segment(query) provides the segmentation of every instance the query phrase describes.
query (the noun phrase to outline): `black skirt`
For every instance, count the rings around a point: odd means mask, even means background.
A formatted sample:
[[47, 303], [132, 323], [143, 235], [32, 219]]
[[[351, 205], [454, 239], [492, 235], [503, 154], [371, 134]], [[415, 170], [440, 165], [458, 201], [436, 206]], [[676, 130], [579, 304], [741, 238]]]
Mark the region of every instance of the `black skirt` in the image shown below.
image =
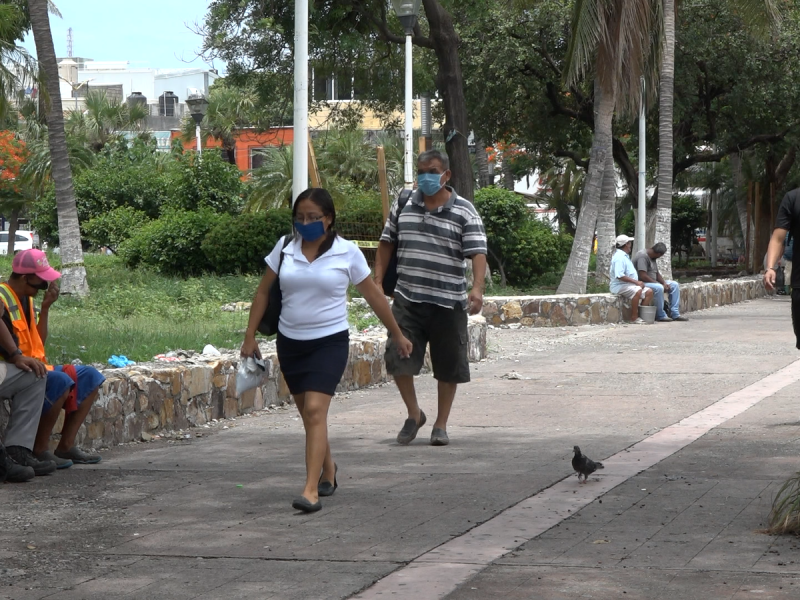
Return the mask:
[[279, 332], [277, 336], [277, 351], [280, 368], [291, 394], [296, 395], [308, 392], [317, 392], [333, 396], [341, 379], [348, 361], [349, 349], [349, 332], [345, 330], [332, 335], [312, 340], [296, 340], [288, 338]]

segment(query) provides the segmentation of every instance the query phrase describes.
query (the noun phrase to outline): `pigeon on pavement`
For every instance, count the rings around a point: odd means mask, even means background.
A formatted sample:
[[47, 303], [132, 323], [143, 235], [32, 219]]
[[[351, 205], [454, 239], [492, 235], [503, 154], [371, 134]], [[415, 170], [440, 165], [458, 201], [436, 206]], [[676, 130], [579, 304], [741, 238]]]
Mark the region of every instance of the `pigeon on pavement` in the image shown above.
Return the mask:
[[[586, 483], [589, 475], [599, 469], [604, 469], [603, 463], [594, 461], [582, 454], [580, 448], [576, 445], [574, 448], [574, 455], [572, 459], [572, 467], [578, 474], [578, 479], [580, 483]], [[584, 478], [582, 482], [581, 481], [581, 474]]]

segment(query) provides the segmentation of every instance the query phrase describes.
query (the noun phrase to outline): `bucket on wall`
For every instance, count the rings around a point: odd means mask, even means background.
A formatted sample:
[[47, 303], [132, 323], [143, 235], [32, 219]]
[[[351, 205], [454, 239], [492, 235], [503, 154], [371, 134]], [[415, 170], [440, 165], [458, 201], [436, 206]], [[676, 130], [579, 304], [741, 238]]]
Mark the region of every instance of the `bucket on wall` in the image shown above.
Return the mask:
[[639, 306], [639, 316], [644, 320], [646, 324], [652, 324], [655, 322], [656, 310], [656, 306]]

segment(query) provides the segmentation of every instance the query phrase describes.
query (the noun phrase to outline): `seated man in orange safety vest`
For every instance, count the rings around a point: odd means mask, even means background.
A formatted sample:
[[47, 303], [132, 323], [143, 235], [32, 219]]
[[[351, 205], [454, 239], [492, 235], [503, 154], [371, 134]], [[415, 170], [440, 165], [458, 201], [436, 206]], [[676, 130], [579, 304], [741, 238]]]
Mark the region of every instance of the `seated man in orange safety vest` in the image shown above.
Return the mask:
[[[53, 461], [60, 470], [76, 464], [88, 464], [100, 462], [101, 456], [87, 452], [75, 446], [75, 438], [99, 393], [99, 387], [105, 381], [105, 377], [93, 367], [80, 365], [47, 366], [44, 347], [48, 334], [49, 309], [59, 296], [59, 289], [55, 281], [62, 275], [49, 266], [45, 253], [39, 250], [31, 249], [22, 251], [15, 255], [12, 265], [12, 273], [7, 282], [0, 285], [0, 299], [6, 307], [2, 319], [11, 332], [23, 355], [36, 359], [46, 365], [47, 375], [44, 404], [32, 453], [40, 460]], [[62, 407], [66, 413], [59, 443], [54, 452], [50, 452], [50, 439]], [[46, 290], [37, 320], [33, 299], [39, 292]]]

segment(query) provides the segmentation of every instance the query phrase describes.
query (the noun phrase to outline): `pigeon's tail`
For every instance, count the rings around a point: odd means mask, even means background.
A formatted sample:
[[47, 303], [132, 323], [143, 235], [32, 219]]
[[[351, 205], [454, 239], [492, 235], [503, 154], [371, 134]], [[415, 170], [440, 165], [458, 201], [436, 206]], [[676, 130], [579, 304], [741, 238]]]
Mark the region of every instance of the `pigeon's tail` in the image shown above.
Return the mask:
[[603, 463], [599, 462], [595, 462], [595, 465], [597, 469], [604, 469], [604, 467]]

